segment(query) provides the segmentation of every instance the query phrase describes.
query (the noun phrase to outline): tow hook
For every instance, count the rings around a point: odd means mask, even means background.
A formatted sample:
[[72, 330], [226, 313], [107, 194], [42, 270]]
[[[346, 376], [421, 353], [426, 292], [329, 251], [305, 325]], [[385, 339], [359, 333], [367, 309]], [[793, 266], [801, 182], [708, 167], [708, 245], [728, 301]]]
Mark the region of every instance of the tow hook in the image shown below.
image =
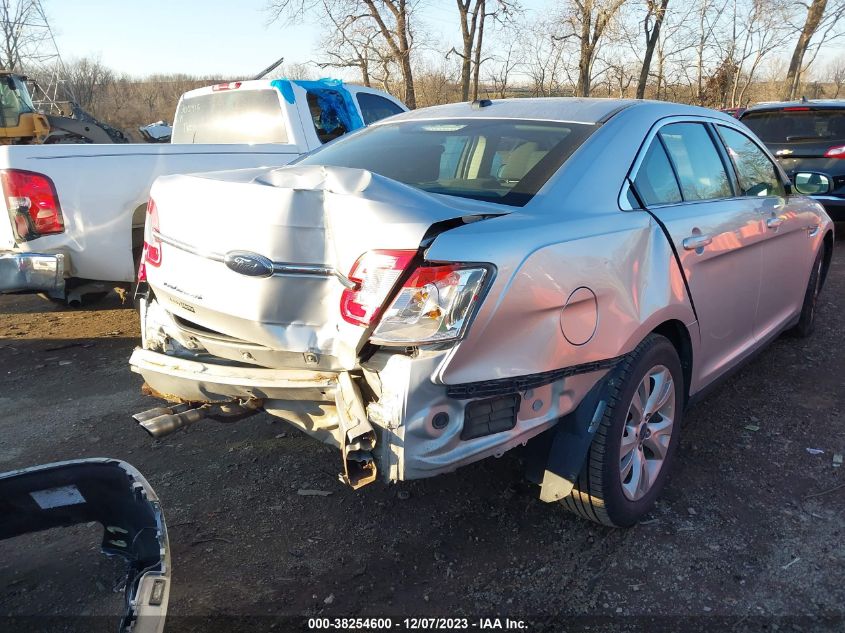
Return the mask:
[[338, 388], [336, 394], [336, 403], [341, 435], [340, 440], [344, 469], [342, 480], [356, 490], [376, 480], [377, 468], [372, 452], [376, 444], [376, 434], [368, 420], [360, 391], [347, 371], [338, 374]]
[[259, 399], [251, 399], [244, 401], [235, 400], [221, 403], [206, 403], [194, 408], [188, 404], [182, 403], [167, 407], [157, 407], [131, 416], [140, 424], [140, 426], [156, 439], [162, 438], [204, 419], [211, 418], [221, 422], [236, 421], [259, 412], [263, 401]]

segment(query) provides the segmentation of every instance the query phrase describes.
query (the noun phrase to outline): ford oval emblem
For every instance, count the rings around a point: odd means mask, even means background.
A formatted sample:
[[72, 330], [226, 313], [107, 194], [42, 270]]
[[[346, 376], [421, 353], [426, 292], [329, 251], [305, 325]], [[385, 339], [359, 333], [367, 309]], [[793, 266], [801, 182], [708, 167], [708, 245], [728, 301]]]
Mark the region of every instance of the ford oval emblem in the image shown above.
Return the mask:
[[224, 260], [225, 265], [234, 272], [247, 276], [254, 277], [269, 277], [273, 275], [273, 262], [268, 258], [255, 253], [243, 251], [233, 251], [226, 254]]

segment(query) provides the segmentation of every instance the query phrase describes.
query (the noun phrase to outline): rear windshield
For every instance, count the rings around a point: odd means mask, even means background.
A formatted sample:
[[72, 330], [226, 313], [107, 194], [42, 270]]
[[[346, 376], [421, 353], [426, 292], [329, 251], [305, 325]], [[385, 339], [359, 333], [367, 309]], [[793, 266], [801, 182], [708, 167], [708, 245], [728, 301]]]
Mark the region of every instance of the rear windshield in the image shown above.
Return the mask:
[[231, 89], [182, 99], [176, 112], [171, 142], [191, 144], [210, 143], [226, 144], [239, 143], [288, 143], [279, 94], [276, 90], [245, 90]]
[[486, 119], [468, 119], [443, 121], [412, 121], [381, 124], [337, 141], [301, 159], [299, 164], [326, 165], [365, 169], [426, 191], [519, 206], [525, 205], [591, 133], [596, 126], [587, 124]]
[[845, 109], [840, 110], [832, 109], [830, 110], [784, 111], [785, 110], [772, 111], [750, 112], [741, 118], [742, 122], [746, 125], [765, 143], [784, 143], [805, 141], [830, 140], [845, 140]]

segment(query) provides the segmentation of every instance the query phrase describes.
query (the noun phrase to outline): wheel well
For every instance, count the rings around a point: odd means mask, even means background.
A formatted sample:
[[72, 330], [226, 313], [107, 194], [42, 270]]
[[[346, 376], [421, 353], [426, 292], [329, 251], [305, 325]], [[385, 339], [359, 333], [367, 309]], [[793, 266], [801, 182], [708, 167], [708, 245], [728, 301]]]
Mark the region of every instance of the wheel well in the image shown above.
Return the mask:
[[681, 321], [675, 320], [670, 320], [661, 324], [652, 330], [652, 333], [658, 334], [667, 338], [674, 345], [679, 357], [684, 377], [684, 393], [685, 403], [689, 400], [689, 396], [692, 374], [693, 355], [691, 339], [687, 328]]
[[825, 235], [823, 241], [823, 247], [822, 276], [820, 288], [824, 284], [831, 263], [833, 251], [833, 231], [828, 231]]

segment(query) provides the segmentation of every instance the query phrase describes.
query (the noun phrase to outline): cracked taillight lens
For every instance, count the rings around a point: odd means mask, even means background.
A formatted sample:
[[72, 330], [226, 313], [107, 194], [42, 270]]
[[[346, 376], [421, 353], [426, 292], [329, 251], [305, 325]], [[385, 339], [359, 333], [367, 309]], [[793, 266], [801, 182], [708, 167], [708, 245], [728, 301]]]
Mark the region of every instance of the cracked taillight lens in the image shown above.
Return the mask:
[[416, 254], [416, 251], [398, 250], [375, 250], [364, 253], [354, 264], [348, 276], [350, 280], [356, 284], [355, 288], [344, 290], [341, 297], [340, 310], [343, 319], [352, 324], [366, 326], [375, 321], [390, 292], [405, 269]]
[[145, 223], [143, 248], [137, 276], [137, 282], [147, 282], [147, 277], [146, 268], [147, 264], [154, 267], [160, 267], [162, 258], [161, 249], [161, 242], [157, 234], [159, 230], [159, 223], [157, 209], [154, 200], [150, 198], [147, 205], [147, 222]]
[[414, 271], [384, 311], [370, 339], [376, 344], [395, 345], [428, 344], [457, 340], [462, 337], [477, 306], [488, 274], [488, 267], [474, 265], [447, 264], [421, 266]]

